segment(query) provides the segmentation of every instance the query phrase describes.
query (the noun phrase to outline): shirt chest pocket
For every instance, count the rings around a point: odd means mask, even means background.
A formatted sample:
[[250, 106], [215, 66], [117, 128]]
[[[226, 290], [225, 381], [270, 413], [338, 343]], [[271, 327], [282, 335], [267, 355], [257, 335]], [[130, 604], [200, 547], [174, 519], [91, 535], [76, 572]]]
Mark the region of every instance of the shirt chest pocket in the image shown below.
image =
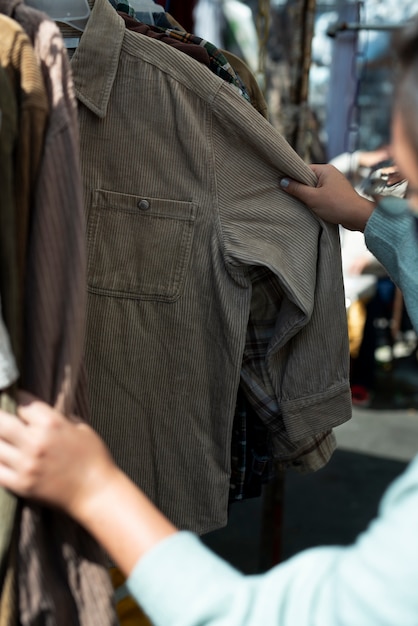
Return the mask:
[[135, 196], [100, 190], [94, 192], [93, 205], [89, 214], [87, 237], [88, 241], [88, 290], [93, 293], [122, 298], [157, 300], [171, 302], [179, 298], [184, 284], [191, 251], [196, 208], [192, 202]]

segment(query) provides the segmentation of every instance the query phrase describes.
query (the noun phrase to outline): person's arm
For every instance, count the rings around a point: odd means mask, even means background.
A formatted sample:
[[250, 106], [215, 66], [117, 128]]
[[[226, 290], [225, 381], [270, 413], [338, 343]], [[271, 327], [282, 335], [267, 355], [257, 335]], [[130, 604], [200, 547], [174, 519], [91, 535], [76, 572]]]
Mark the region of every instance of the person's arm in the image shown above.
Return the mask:
[[399, 287], [402, 292], [406, 309], [416, 332], [418, 332], [418, 302], [417, 298], [418, 288], [418, 241], [415, 218], [409, 207], [407, 200], [393, 197], [385, 197], [380, 200], [378, 207], [369, 220], [365, 232], [365, 241], [368, 248], [382, 264], [395, 284]]
[[311, 168], [318, 178], [317, 187], [311, 187], [287, 178], [281, 179], [279, 183], [281, 188], [291, 195], [295, 196], [304, 203], [320, 218], [331, 223], [340, 224], [350, 230], [357, 230], [363, 232], [370, 217], [375, 207], [375, 203], [359, 195], [344, 175], [331, 165], [312, 165]]
[[262, 574], [246, 577], [208, 550], [197, 538], [187, 533], [180, 533], [159, 544], [145, 555], [134, 570], [128, 582], [129, 589], [157, 626], [269, 626], [415, 626], [418, 613], [418, 596], [416, 589], [418, 570], [418, 543], [415, 538], [418, 519], [418, 457], [385, 494], [380, 507], [379, 516], [353, 544], [346, 547], [336, 546], [320, 547], [306, 550]]
[[179, 532], [115, 466], [101, 439], [87, 426], [70, 422], [45, 404], [23, 395], [24, 403], [18, 409], [19, 420], [0, 410], [0, 484], [24, 497], [32, 497], [62, 509], [86, 526], [128, 576], [128, 588], [156, 626], [284, 626], [415, 626], [418, 613], [418, 595], [416, 591], [418, 552], [416, 533], [418, 522], [418, 459], [390, 489], [383, 501], [380, 516], [354, 545], [346, 547], [325, 547], [308, 550], [259, 576], [244, 576], [210, 551], [191, 533]]
[[163, 539], [175, 533], [176, 529], [114, 463], [105, 445], [96, 433], [87, 424], [71, 422], [46, 404], [25, 393], [20, 393], [18, 413], [20, 420], [0, 410], [0, 484], [26, 498], [33, 498], [61, 509], [75, 519], [89, 531], [116, 562], [125, 575], [129, 575], [133, 567], [145, 553]]

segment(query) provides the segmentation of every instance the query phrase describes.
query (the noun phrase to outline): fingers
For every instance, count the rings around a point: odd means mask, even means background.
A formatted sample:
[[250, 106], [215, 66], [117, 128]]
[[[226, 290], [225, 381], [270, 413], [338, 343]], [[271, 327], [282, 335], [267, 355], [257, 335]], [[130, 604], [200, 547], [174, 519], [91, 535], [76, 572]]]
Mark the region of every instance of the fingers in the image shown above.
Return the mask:
[[312, 164], [309, 166], [316, 176], [317, 176], [318, 180], [330, 170], [332, 171], [333, 170], [337, 171], [335, 167], [329, 164]]
[[279, 184], [282, 189], [291, 195], [294, 196], [309, 206], [312, 202], [314, 194], [312, 192], [316, 189], [309, 186], [298, 182], [292, 179], [285, 177], [280, 180]]
[[55, 420], [59, 420], [60, 418], [59, 414], [50, 406], [29, 393], [24, 391], [19, 391], [17, 395], [17, 400], [18, 404], [17, 413], [18, 417], [27, 425], [45, 425]]
[[35, 398], [31, 395], [24, 392], [18, 392], [18, 399], [17, 416], [0, 410], [0, 464], [5, 464], [19, 469], [19, 459], [22, 455], [35, 456], [39, 450], [57, 429], [53, 428], [59, 423], [61, 416], [48, 405]]
[[326, 164], [313, 164], [309, 166], [317, 178], [317, 183], [316, 187], [309, 186], [287, 177], [282, 178], [279, 182], [280, 187], [289, 194], [294, 196], [311, 208], [315, 203], [318, 193], [318, 188], [322, 186], [325, 178], [329, 175], [329, 172], [334, 170], [336, 172], [335, 168]]
[[19, 445], [24, 437], [24, 432], [26, 427], [16, 416], [0, 410], [0, 440], [15, 445]]
[[39, 451], [39, 447], [29, 442], [27, 446], [17, 447], [0, 439], [0, 485], [20, 496], [30, 498], [36, 494], [36, 488], [42, 481], [42, 467], [45, 461], [40, 465], [39, 460], [43, 458]]
[[19, 465], [19, 460], [20, 456], [19, 451], [14, 445], [3, 439], [0, 439], [0, 467], [6, 466], [9, 469], [13, 468], [17, 468]]
[[320, 219], [333, 224], [341, 224], [351, 230], [363, 230], [374, 204], [360, 196], [346, 177], [333, 166], [328, 164], [315, 164], [310, 167], [317, 177], [317, 187], [312, 187], [284, 177], [279, 183], [282, 189], [301, 200]]
[[0, 468], [0, 486], [13, 492], [18, 495], [21, 495], [17, 476], [15, 471], [6, 465], [1, 463]]
[[17, 492], [18, 488], [18, 472], [22, 465], [21, 445], [24, 438], [22, 436], [23, 432], [27, 427], [19, 421], [16, 416], [0, 411], [0, 485], [5, 488]]

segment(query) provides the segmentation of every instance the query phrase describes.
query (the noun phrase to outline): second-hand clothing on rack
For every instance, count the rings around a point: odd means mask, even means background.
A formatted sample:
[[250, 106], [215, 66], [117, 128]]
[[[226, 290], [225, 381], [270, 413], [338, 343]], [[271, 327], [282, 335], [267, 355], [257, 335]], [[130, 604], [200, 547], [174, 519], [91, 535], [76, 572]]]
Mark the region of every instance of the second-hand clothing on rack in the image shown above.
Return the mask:
[[[116, 8], [128, 29], [156, 39], [174, 47], [205, 65], [215, 74], [234, 86], [243, 97], [250, 102], [267, 119], [267, 104], [254, 76], [244, 62], [235, 55], [223, 50], [218, 49], [208, 41], [186, 32], [173, 17], [166, 13], [159, 13], [158, 24], [151, 26], [140, 23], [129, 14], [129, 9], [118, 4]], [[272, 447], [269, 433], [247, 400], [244, 393], [239, 387], [232, 427], [231, 444], [231, 461], [229, 499], [231, 503], [251, 497], [258, 497], [261, 493], [262, 485], [276, 478], [278, 469], [273, 459]], [[298, 457], [298, 463], [301, 457], [307, 458], [301, 453]]]
[[[12, 290], [15, 310], [22, 318], [17, 329], [20, 345], [16, 348], [17, 362], [20, 374], [18, 384], [68, 415], [75, 411], [75, 397], [85, 398], [86, 388], [80, 388], [85, 321], [86, 279], [85, 222], [80, 168], [77, 112], [70, 66], [59, 29], [48, 17], [18, 1], [0, 0], [1, 63], [8, 77], [17, 108], [17, 119], [12, 156], [12, 191], [13, 219], [9, 219], [9, 233], [0, 233], [16, 243], [8, 262], [18, 270], [14, 272], [16, 283], [11, 291], [1, 291], [2, 313], [10, 309]], [[19, 501], [14, 516], [9, 516], [7, 523], [14, 523], [12, 541], [7, 551], [1, 555], [2, 568], [0, 622], [1, 626], [33, 626], [40, 623], [55, 626], [74, 626], [83, 624], [115, 626], [117, 621], [113, 603], [113, 594], [102, 550], [84, 530], [63, 514], [28, 501]], [[14, 352], [15, 346], [8, 319], [4, 314], [4, 320]], [[3, 145], [5, 116], [2, 120], [0, 139]], [[2, 187], [1, 212], [4, 207]], [[8, 529], [2, 523], [2, 534]]]
[[[242, 367], [263, 391], [272, 388], [275, 399], [270, 425], [278, 447], [286, 457], [285, 439], [293, 443], [320, 435], [351, 417], [351, 401], [348, 380], [348, 349], [338, 233], [337, 229], [316, 220], [305, 207], [278, 189], [279, 175], [288, 175], [314, 185], [313, 174], [272, 126], [231, 86], [194, 59], [161, 42], [129, 31], [107, 0], [96, 0], [89, 21], [71, 61], [79, 107], [82, 164], [88, 227], [88, 316], [86, 355], [93, 423], [109, 444], [118, 463], [177, 525], [202, 533], [226, 525], [230, 470], [230, 449], [232, 422]], [[254, 306], [251, 275], [258, 267], [271, 273], [271, 289]], [[269, 340], [259, 346], [263, 356], [245, 353], [249, 315]]]
[[[16, 206], [27, 208], [13, 237], [17, 247], [9, 256], [16, 260], [14, 306], [26, 312], [15, 333], [1, 283], [2, 318], [18, 358], [19, 384], [69, 415], [77, 409], [83, 419], [89, 418], [83, 351], [88, 372], [93, 424], [107, 441], [116, 460], [175, 524], [201, 534], [226, 525], [231, 474], [231, 440], [239, 387], [271, 438], [276, 462], [313, 469], [327, 462], [335, 446], [332, 429], [351, 417], [351, 401], [348, 380], [348, 345], [337, 228], [321, 222], [278, 187], [279, 176], [287, 175], [313, 185], [313, 174], [278, 133], [251, 103], [239, 73], [222, 60], [220, 72], [145, 30], [133, 33], [107, 0], [96, 0], [70, 67], [59, 28], [44, 15], [18, 0], [0, 0], [0, 11], [18, 32], [28, 54], [36, 57], [43, 104], [32, 112], [44, 117], [44, 125], [28, 124], [33, 134], [14, 129], [23, 146], [16, 163], [22, 165], [24, 152], [33, 164], [14, 172], [23, 185], [12, 189]], [[10, 626], [18, 619], [23, 626], [31, 626], [42, 621], [59, 626], [116, 624], [111, 587], [100, 548], [77, 525], [58, 513], [25, 502], [19, 505], [2, 596], [1, 626]], [[185, 33], [171, 37], [189, 46], [197, 41]], [[25, 188], [31, 192], [27, 205], [18, 196]], [[86, 336], [85, 331], [86, 282], [88, 291]], [[87, 251], [85, 247], [85, 208], [87, 221]]]

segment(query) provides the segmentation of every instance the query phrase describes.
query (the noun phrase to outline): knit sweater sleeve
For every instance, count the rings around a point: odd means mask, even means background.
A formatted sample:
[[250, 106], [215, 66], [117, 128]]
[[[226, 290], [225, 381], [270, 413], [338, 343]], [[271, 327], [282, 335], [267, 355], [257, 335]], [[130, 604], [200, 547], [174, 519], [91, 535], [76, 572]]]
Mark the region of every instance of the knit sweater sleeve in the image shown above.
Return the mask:
[[418, 573], [418, 543], [415, 538], [418, 521], [418, 457], [387, 491], [382, 501], [379, 516], [352, 546], [344, 547], [324, 547], [307, 550], [263, 574], [255, 576], [244, 576], [206, 548], [197, 537], [188, 532], [180, 532], [164, 540], [145, 555], [135, 567], [128, 581], [128, 588], [156, 626], [292, 626], [415, 626], [418, 613], [418, 595], [415, 590]]
[[383, 265], [392, 279], [402, 291], [407, 310], [414, 328], [418, 330], [418, 231], [417, 224], [405, 200], [397, 198], [385, 198], [379, 204], [368, 221], [365, 231], [365, 238], [366, 244], [369, 249]]

